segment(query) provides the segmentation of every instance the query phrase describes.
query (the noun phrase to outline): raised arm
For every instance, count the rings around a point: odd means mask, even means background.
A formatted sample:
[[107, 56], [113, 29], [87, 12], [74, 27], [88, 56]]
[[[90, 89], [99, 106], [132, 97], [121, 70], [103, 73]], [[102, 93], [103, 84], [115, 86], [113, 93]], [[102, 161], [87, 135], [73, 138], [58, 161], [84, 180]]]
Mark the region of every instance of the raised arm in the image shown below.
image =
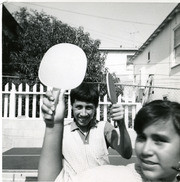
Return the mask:
[[111, 135], [113, 135], [111, 140], [112, 140], [111, 142], [113, 146], [112, 146], [122, 157], [127, 159], [131, 158], [132, 152], [132, 147], [131, 140], [129, 134], [125, 125], [124, 118], [124, 110], [122, 106], [123, 105], [115, 104], [113, 105], [112, 106], [110, 110], [111, 115], [111, 119], [112, 117], [113, 121], [116, 121], [118, 125], [120, 136], [120, 141], [119, 143], [119, 138], [117, 133], [115, 132]]
[[[43, 117], [46, 125], [44, 139], [42, 148], [41, 153], [38, 170], [38, 181], [54, 181], [60, 172], [63, 166], [62, 165], [62, 140], [63, 136], [64, 116], [65, 105], [64, 102], [64, 94], [62, 93], [56, 92], [54, 98], [51, 92], [47, 92], [46, 95], [43, 100], [42, 110], [43, 114]], [[56, 107], [55, 105], [56, 102], [58, 102]]]

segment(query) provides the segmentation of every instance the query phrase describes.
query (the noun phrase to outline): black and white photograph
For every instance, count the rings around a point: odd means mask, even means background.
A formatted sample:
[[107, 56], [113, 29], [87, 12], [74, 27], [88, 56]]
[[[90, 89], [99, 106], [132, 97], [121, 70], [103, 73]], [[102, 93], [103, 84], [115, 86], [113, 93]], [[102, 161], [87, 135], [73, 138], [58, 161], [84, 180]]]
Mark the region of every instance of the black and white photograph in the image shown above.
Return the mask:
[[5, 182], [151, 182], [180, 182], [180, 4], [178, 0], [155, 1], [141, 0], [91, 1], [85, 0], [81, 1], [19, 0], [9, 0], [1, 2], [1, 84], [1, 142], [2, 165], [0, 181]]

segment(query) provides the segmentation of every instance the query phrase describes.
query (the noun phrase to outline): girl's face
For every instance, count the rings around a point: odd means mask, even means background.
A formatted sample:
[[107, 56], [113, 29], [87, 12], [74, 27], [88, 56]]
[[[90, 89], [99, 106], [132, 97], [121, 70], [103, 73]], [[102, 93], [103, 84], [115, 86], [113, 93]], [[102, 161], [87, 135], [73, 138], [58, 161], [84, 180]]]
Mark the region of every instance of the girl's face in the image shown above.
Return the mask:
[[174, 167], [172, 166], [177, 167], [178, 163], [180, 160], [180, 137], [174, 127], [171, 120], [165, 122], [161, 121], [158, 121], [149, 126], [145, 127], [142, 133], [138, 134], [136, 140], [135, 149], [138, 160], [142, 169], [142, 171], [146, 178], [150, 180], [159, 181], [172, 181], [175, 177], [177, 173], [178, 172], [171, 168]]

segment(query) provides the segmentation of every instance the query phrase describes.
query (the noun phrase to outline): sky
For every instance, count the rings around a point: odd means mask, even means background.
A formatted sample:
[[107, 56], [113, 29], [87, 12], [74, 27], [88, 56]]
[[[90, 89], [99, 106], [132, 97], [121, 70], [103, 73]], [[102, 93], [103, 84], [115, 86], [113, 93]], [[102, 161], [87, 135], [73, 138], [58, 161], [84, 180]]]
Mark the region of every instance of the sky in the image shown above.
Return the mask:
[[46, 14], [55, 16], [56, 17], [63, 22], [68, 24], [73, 27], [77, 27], [82, 26], [85, 32], [89, 32], [91, 38], [95, 39], [99, 39], [101, 42], [100, 48], [139, 48], [162, 22], [174, 8], [177, 4], [177, 1], [172, 1], [174, 0], [164, 2], [160, 1], [153, 2], [141, 1], [124, 2], [120, 1], [98, 1], [94, 2], [80, 1], [65, 2], [59, 1], [54, 2], [46, 1], [34, 1], [4, 1], [4, 4], [11, 13], [20, 9], [20, 7], [27, 7], [28, 9], [32, 9], [40, 11], [44, 11]]

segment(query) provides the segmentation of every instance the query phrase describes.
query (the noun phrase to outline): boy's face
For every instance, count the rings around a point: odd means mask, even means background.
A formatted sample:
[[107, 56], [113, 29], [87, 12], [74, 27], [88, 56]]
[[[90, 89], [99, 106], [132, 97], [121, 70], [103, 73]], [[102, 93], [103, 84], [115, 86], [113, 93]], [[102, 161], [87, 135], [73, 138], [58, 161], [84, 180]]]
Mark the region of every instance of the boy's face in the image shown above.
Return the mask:
[[94, 104], [89, 102], [85, 102], [76, 100], [75, 101], [72, 106], [73, 113], [74, 119], [75, 119], [78, 126], [83, 127], [88, 126], [88, 125], [94, 117], [94, 116], [96, 112], [96, 108]]
[[138, 160], [142, 169], [142, 171], [147, 178], [151, 180], [172, 181], [172, 179], [176, 176], [177, 172], [171, 168], [174, 166], [175, 167], [177, 166], [179, 161], [180, 161], [180, 137], [174, 127], [171, 120], [170, 122], [170, 120], [166, 122], [162, 122], [158, 121], [149, 126], [145, 127], [141, 134], [138, 134], [136, 140], [135, 149]]

